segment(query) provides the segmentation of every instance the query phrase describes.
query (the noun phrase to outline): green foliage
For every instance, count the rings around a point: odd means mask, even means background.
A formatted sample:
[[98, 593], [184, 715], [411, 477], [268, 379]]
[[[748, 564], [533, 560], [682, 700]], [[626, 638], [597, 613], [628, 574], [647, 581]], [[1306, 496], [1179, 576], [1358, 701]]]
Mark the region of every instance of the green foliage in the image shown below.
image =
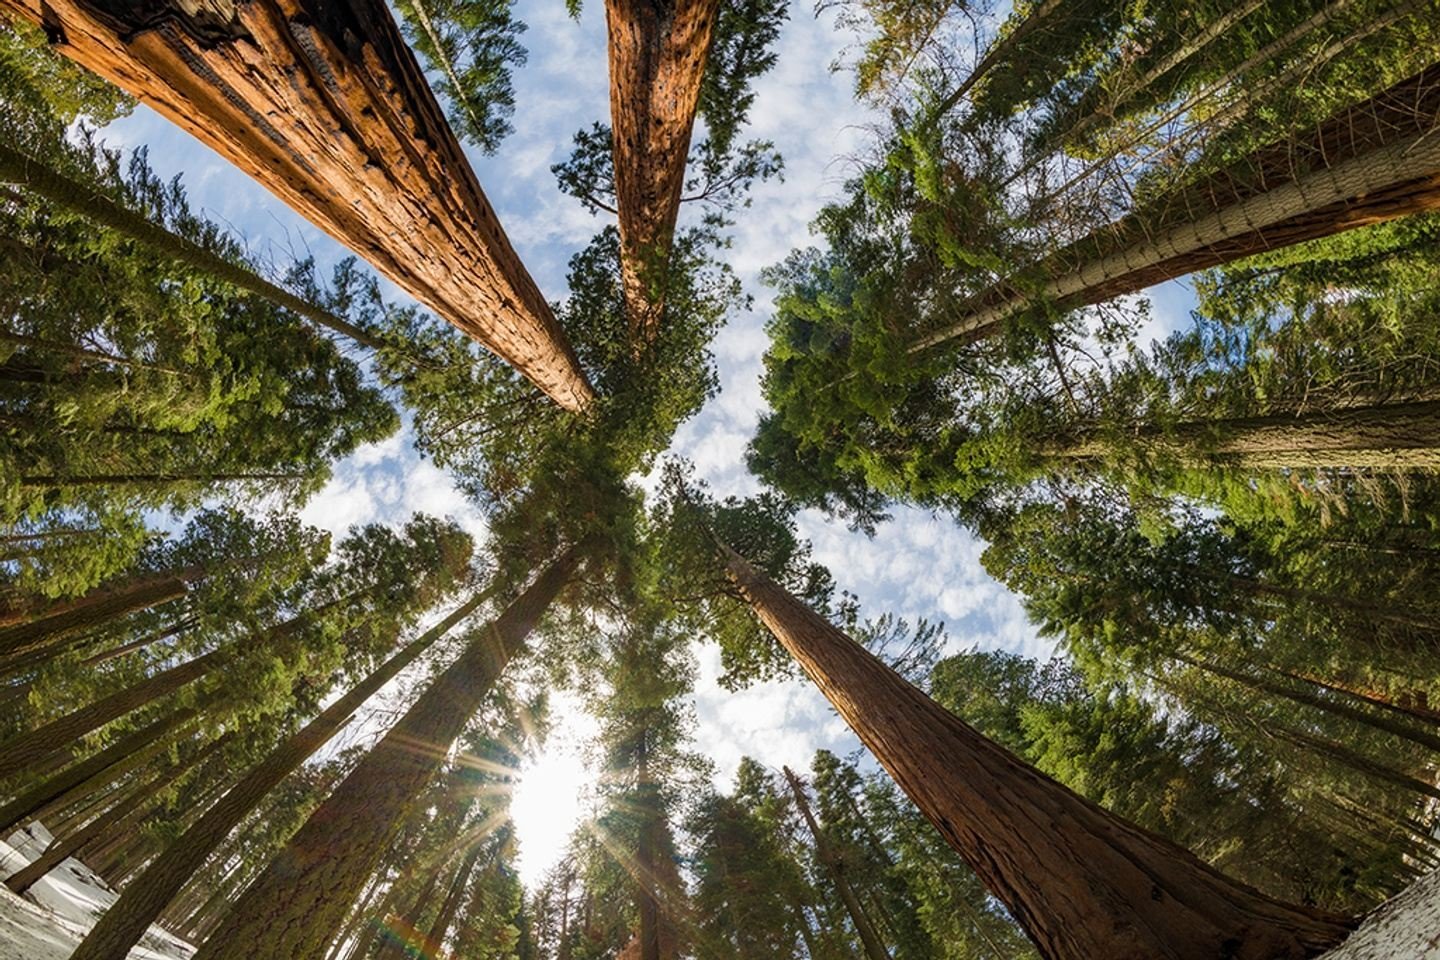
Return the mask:
[[517, 38], [527, 27], [513, 16], [514, 0], [401, 0], [396, 4], [404, 18], [406, 38], [430, 66], [437, 91], [447, 101], [450, 124], [461, 137], [487, 153], [493, 153], [513, 129], [514, 95], [510, 72], [524, 65], [528, 54]]

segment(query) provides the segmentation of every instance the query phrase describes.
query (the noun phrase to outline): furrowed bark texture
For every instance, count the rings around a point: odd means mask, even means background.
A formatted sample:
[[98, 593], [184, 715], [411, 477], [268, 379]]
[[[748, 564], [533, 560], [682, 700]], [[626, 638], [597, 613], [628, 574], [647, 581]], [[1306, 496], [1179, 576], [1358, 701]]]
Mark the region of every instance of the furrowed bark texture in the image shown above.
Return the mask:
[[1304, 907], [1283, 904], [1227, 878], [1185, 850], [1112, 815], [1030, 767], [939, 706], [859, 645], [730, 551], [726, 562], [730, 575], [762, 621], [791, 654], [904, 791], [1019, 922], [1048, 960], [1286, 960], [1313, 956], [1345, 937], [1349, 926], [1344, 920]]
[[606, 0], [615, 181], [622, 259], [622, 286], [633, 341], [641, 345], [654, 338], [663, 310], [664, 279], [684, 181], [685, 168], [704, 71], [719, 4], [717, 0]]
[[237, 824], [263, 801], [266, 795], [349, 722], [357, 709], [437, 640], [486, 601], [490, 592], [482, 590], [429, 630], [403, 648], [276, 749], [174, 841], [123, 892], [119, 900], [101, 918], [73, 954], [70, 960], [125, 959], [163, 910]]
[[[1168, 428], [1142, 428], [1134, 437], [1146, 449], [1198, 465], [1221, 463], [1249, 469], [1303, 468], [1361, 468], [1406, 469], [1440, 467], [1440, 401], [1427, 401], [1300, 413], [1284, 413], [1227, 420], [1187, 422]], [[1047, 454], [1067, 459], [1102, 459], [1114, 452], [1109, 440], [1081, 436], [1046, 448]]]
[[1267, 147], [1162, 201], [1158, 207], [1123, 218], [1050, 257], [1025, 273], [1039, 279], [1034, 285], [1005, 282], [978, 299], [962, 320], [915, 340], [912, 353], [957, 337], [985, 337], [1002, 321], [1036, 301], [1051, 301], [1068, 308], [1091, 305], [1190, 273], [1267, 251], [1408, 215], [1440, 209], [1440, 72], [1440, 64], [1334, 116], [1310, 132]]
[[555, 560], [495, 621], [479, 631], [458, 660], [445, 670], [318, 809], [240, 898], [195, 955], [195, 960], [249, 960], [253, 957], [283, 957], [289, 960], [319, 960], [417, 797], [440, 770], [449, 749], [542, 615], [572, 576], [579, 558], [574, 548]]
[[410, 294], [519, 369], [560, 405], [573, 411], [585, 407], [594, 395], [547, 303], [514, 251], [396, 25], [381, 0], [196, 0], [137, 0], [102, 4], [87, 0], [0, 0], [0, 9], [42, 25], [59, 51], [122, 87], [224, 156], [313, 223], [369, 261]]

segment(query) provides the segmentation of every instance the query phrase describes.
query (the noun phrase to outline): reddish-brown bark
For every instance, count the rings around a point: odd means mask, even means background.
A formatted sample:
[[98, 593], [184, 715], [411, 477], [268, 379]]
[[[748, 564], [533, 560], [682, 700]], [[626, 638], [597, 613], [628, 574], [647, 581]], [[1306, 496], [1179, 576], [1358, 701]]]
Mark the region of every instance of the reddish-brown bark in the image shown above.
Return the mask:
[[59, 51], [125, 89], [228, 159], [313, 223], [366, 259], [410, 294], [518, 368], [561, 406], [576, 411], [586, 406], [594, 395], [549, 306], [512, 247], [397, 26], [380, 0], [332, 3], [315, 0], [210, 0], [200, 5], [164, 0], [105, 5], [86, 0], [0, 0], [0, 9], [42, 25]]
[[1282, 960], [1311, 957], [1344, 938], [1350, 926], [1345, 920], [1306, 907], [1281, 903], [1228, 878], [1179, 847], [1113, 815], [1047, 777], [987, 739], [897, 675], [866, 650], [731, 551], [726, 562], [730, 576], [762, 620], [921, 811], [1025, 929], [1047, 960], [1215, 960]]
[[416, 799], [441, 769], [449, 750], [546, 609], [571, 578], [578, 562], [578, 552], [572, 549], [553, 562], [492, 623], [477, 631], [460, 657], [440, 675], [319, 808], [245, 892], [199, 950], [194, 960], [248, 960], [253, 957], [284, 957], [288, 960], [322, 960], [330, 941]]
[[663, 310], [664, 279], [684, 181], [685, 167], [710, 43], [719, 5], [718, 0], [606, 0], [615, 182], [621, 245], [623, 292], [632, 335], [638, 345], [654, 338]]

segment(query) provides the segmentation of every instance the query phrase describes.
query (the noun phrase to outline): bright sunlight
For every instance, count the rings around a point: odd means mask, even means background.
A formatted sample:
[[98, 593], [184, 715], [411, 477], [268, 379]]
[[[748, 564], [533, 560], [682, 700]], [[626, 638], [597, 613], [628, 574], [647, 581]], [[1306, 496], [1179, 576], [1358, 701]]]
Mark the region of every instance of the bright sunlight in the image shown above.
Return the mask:
[[533, 891], [543, 880], [545, 873], [561, 860], [569, 841], [591, 804], [597, 773], [589, 767], [584, 756], [585, 729], [593, 725], [593, 719], [579, 709], [558, 710], [559, 721], [539, 753], [522, 764], [520, 775], [512, 796], [511, 813], [518, 842], [517, 869], [524, 887]]

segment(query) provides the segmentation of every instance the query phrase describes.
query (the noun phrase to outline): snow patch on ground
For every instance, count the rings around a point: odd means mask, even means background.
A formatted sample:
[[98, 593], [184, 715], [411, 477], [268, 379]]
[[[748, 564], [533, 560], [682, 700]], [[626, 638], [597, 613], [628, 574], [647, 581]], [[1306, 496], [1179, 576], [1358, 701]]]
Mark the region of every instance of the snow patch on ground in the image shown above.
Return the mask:
[[[119, 895], [85, 865], [70, 857], [28, 891], [25, 897], [16, 896], [0, 884], [0, 960], [66, 960], [101, 913], [117, 900]], [[0, 876], [7, 876], [33, 861], [53, 838], [38, 821], [0, 841]], [[131, 960], [187, 960], [194, 954], [194, 946], [154, 926], [130, 955]]]
[[1433, 871], [1369, 914], [1359, 929], [1340, 946], [1322, 956], [1319, 960], [1440, 960], [1440, 871]]

